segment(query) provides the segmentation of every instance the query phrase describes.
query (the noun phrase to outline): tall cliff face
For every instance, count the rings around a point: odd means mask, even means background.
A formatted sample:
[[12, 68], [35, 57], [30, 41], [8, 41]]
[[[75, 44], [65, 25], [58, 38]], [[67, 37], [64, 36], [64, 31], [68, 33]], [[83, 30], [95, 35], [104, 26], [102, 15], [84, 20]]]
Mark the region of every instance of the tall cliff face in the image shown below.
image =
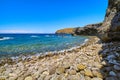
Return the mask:
[[99, 37], [104, 41], [119, 40], [120, 40], [120, 0], [109, 0], [108, 4], [108, 8], [106, 13], [105, 18], [101, 27], [98, 29], [99, 33]]

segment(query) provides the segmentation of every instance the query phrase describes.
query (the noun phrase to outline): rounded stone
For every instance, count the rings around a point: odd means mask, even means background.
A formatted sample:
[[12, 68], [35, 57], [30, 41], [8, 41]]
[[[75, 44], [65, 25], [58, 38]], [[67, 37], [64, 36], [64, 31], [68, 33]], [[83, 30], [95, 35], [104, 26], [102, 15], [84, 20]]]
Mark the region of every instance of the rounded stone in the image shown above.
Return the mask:
[[71, 75], [75, 75], [76, 73], [76, 71], [74, 70], [70, 70], [69, 73]]
[[98, 78], [93, 78], [90, 80], [102, 80], [104, 79]]
[[56, 73], [60, 74], [65, 72], [65, 68], [63, 67], [59, 67], [56, 69]]
[[116, 76], [116, 73], [114, 71], [110, 71], [109, 74], [111, 76]]
[[120, 70], [120, 66], [116, 65], [114, 65], [114, 69], [116, 70]]
[[30, 76], [29, 76], [24, 79], [25, 80], [32, 80], [34, 79]]
[[99, 78], [103, 78], [103, 76], [100, 72], [96, 71], [92, 71], [92, 72], [94, 76]]
[[86, 71], [85, 69], [85, 75], [91, 77], [93, 77], [93, 75], [91, 71], [92, 70], [87, 69]]

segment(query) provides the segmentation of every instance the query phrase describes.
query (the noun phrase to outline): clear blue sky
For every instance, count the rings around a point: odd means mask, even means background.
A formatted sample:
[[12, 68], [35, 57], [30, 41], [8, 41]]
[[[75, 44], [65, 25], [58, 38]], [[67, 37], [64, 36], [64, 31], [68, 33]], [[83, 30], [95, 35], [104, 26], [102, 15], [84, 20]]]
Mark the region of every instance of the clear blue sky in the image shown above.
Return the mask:
[[12, 32], [17, 33], [25, 33], [23, 32], [30, 33], [53, 33], [58, 29], [72, 27], [76, 27], [81, 26], [81, 27], [85, 25], [100, 22], [102, 22], [104, 18], [106, 9], [107, 8], [108, 0], [0, 0], [0, 33], [4, 33], [2, 32], [8, 33]]

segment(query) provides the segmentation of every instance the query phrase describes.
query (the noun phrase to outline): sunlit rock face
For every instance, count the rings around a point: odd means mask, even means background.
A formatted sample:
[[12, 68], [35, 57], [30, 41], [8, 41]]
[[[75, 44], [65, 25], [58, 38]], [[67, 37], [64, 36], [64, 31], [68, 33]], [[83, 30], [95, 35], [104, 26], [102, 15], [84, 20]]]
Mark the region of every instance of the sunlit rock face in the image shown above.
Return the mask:
[[99, 33], [99, 37], [104, 41], [119, 40], [120, 40], [120, 0], [109, 0], [108, 5], [108, 7], [106, 13], [105, 18], [101, 27], [99, 28], [98, 29]]

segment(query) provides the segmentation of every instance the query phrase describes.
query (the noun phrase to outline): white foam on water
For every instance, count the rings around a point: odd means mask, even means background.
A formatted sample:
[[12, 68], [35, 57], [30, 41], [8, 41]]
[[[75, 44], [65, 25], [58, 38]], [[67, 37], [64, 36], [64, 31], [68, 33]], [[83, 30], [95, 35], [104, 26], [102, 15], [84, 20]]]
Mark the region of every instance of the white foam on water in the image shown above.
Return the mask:
[[4, 37], [0, 39], [0, 41], [5, 40], [13, 39], [13, 37]]
[[29, 36], [35, 38], [39, 36], [31, 35], [33, 36]]
[[45, 37], [51, 37], [49, 35], [45, 35]]

